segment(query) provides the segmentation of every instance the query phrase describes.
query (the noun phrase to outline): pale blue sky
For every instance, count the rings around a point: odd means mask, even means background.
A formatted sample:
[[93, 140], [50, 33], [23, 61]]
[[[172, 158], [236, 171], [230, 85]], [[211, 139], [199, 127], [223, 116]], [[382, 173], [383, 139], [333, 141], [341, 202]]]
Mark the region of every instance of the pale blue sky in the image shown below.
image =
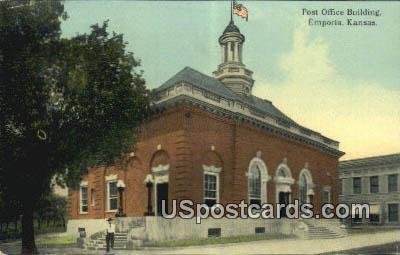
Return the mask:
[[[400, 152], [400, 2], [272, 2], [268, 1], [242, 2], [249, 9], [249, 22], [235, 16], [235, 23], [246, 37], [244, 48], [244, 62], [250, 70], [254, 70], [255, 83], [253, 93], [258, 96], [269, 99], [284, 112], [301, 124], [339, 141], [341, 149], [346, 152], [345, 158], [361, 157]], [[130, 51], [142, 60], [142, 68], [149, 88], [157, 87], [184, 67], [189, 66], [209, 75], [216, 69], [221, 58], [218, 38], [229, 22], [230, 1], [207, 2], [193, 1], [168, 2], [120, 1], [66, 1], [65, 6], [70, 18], [62, 24], [63, 36], [69, 37], [79, 33], [88, 32], [91, 24], [100, 23], [109, 18], [110, 29], [124, 34]], [[331, 8], [346, 10], [348, 8], [379, 9], [383, 15], [377, 18], [371, 17], [379, 25], [372, 27], [307, 27], [307, 17], [302, 16], [302, 8], [314, 9]], [[341, 17], [344, 23], [347, 17]], [[356, 19], [369, 17], [353, 17]]]
[[[128, 49], [134, 52], [142, 61], [142, 67], [150, 87], [156, 87], [186, 65], [209, 74], [215, 69], [220, 60], [218, 38], [229, 21], [229, 1], [211, 2], [190, 1], [180, 2], [110, 1], [66, 1], [65, 6], [70, 17], [62, 26], [64, 36], [68, 37], [80, 33], [87, 32], [91, 24], [100, 23], [104, 20], [110, 19], [110, 28], [125, 35], [125, 40], [129, 42]], [[305, 19], [301, 14], [301, 8], [320, 9], [324, 7], [335, 8], [361, 8], [380, 9], [384, 15], [376, 19], [379, 25], [375, 27], [360, 28], [339, 27], [312, 28], [310, 36], [323, 36], [330, 44], [330, 58], [335, 64], [341, 74], [357, 79], [365, 79], [373, 81], [379, 81], [382, 85], [396, 89], [400, 87], [400, 46], [400, 2], [338, 2], [334, 3], [300, 2], [243, 2], [249, 10], [250, 15], [248, 23], [238, 17], [234, 20], [246, 38], [244, 57], [245, 64], [254, 71], [256, 80], [277, 80], [285, 78], [277, 69], [278, 57], [284, 52], [288, 51], [292, 44], [292, 32], [298, 19]]]

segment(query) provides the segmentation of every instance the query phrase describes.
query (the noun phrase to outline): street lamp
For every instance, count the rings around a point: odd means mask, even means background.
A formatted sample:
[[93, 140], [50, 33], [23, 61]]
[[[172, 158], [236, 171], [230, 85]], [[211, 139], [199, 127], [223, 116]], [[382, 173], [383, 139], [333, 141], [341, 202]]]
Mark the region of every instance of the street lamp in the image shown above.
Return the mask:
[[119, 206], [117, 214], [116, 212], [116, 217], [125, 217], [126, 215], [123, 211], [123, 192], [125, 188], [126, 187], [124, 182], [122, 180], [118, 180], [117, 183], [117, 189], [119, 193]]
[[154, 214], [152, 206], [152, 201], [151, 196], [152, 198], [151, 191], [153, 186], [154, 180], [153, 176], [150, 174], [148, 174], [145, 179], [144, 182], [146, 185], [148, 192], [148, 202], [147, 213], [146, 211], [145, 216], [154, 216]]

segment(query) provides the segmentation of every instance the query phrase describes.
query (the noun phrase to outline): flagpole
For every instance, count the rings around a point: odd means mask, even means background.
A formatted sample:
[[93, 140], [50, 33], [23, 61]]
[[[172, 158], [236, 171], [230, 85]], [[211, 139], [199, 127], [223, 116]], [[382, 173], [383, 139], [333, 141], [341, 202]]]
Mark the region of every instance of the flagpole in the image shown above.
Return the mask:
[[231, 18], [231, 22], [233, 22], [233, 0], [231, 0], [231, 7], [230, 12]]

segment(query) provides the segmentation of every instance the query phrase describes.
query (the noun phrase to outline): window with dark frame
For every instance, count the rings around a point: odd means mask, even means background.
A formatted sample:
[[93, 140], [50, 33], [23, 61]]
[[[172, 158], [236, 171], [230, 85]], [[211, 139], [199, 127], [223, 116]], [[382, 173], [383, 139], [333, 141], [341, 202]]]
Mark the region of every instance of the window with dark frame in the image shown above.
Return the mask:
[[330, 203], [330, 191], [328, 190], [323, 190], [323, 203]]
[[208, 237], [220, 237], [221, 235], [221, 228], [209, 228], [208, 231]]
[[231, 42], [231, 48], [230, 48], [232, 56], [232, 59], [235, 59], [235, 46], [233, 42]]
[[118, 199], [117, 182], [118, 181], [110, 181], [108, 184], [108, 211], [117, 210], [118, 204], [117, 205]]
[[87, 213], [88, 211], [88, 190], [87, 186], [81, 186], [80, 189], [80, 212], [83, 213]]
[[224, 62], [227, 62], [228, 60], [228, 47], [227, 43], [224, 47]]
[[388, 192], [397, 192], [398, 190], [398, 174], [390, 174], [392, 175], [388, 175]]
[[361, 194], [361, 177], [354, 177], [353, 180], [353, 194]]
[[255, 234], [265, 234], [265, 227], [255, 227]]
[[370, 210], [369, 219], [370, 223], [379, 223], [380, 221], [380, 205], [378, 204], [373, 204], [371, 205], [370, 206]]
[[261, 206], [261, 172], [258, 166], [254, 164], [251, 168], [249, 173], [248, 180], [248, 188], [250, 204], [257, 204]]
[[370, 217], [369, 219], [371, 223], [379, 223], [380, 221], [380, 215], [378, 214], [370, 214], [369, 217]]
[[370, 179], [370, 193], [378, 193], [379, 191], [379, 177], [377, 176], [371, 176]]
[[299, 185], [299, 190], [300, 194], [299, 196], [300, 200], [300, 204], [304, 204], [308, 202], [307, 199], [307, 191], [308, 193], [307, 180], [305, 174], [303, 174], [300, 176]]
[[398, 222], [399, 220], [399, 204], [395, 203], [391, 203], [393, 204], [388, 204], [388, 221], [391, 222]]
[[204, 176], [204, 203], [211, 207], [217, 203], [217, 192], [218, 185], [217, 180], [218, 182], [217, 174], [205, 173]]
[[338, 191], [339, 195], [343, 195], [343, 185], [344, 179], [339, 179], [338, 182]]

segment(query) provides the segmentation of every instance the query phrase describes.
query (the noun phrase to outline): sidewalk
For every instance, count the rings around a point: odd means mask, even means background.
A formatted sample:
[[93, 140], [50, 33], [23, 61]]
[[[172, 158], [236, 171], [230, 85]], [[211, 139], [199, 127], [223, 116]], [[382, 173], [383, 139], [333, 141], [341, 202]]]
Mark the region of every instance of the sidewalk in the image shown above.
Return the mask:
[[[185, 247], [167, 248], [144, 248], [143, 250], [123, 251], [114, 251], [115, 255], [152, 254], [223, 254], [227, 255], [234, 254], [317, 254], [347, 250], [370, 246], [374, 246], [396, 242], [400, 242], [400, 230], [386, 232], [381, 232], [370, 234], [357, 234], [342, 238], [336, 239], [302, 240], [297, 239], [289, 240], [271, 240], [229, 244], [211, 245]], [[40, 249], [41, 254], [55, 254], [59, 255], [64, 254], [104, 254], [104, 251], [87, 251], [77, 248], [68, 247], [58, 249], [56, 248]], [[13, 254], [19, 251], [20, 247], [15, 247]], [[0, 250], [5, 247], [0, 244]]]
[[337, 239], [304, 240], [273, 240], [252, 242], [231, 244], [191, 247], [177, 248], [165, 250], [159, 250], [157, 254], [318, 254], [322, 253], [353, 249], [362, 247], [378, 245], [395, 242], [400, 242], [400, 230], [396, 231], [367, 234], [359, 234]]

